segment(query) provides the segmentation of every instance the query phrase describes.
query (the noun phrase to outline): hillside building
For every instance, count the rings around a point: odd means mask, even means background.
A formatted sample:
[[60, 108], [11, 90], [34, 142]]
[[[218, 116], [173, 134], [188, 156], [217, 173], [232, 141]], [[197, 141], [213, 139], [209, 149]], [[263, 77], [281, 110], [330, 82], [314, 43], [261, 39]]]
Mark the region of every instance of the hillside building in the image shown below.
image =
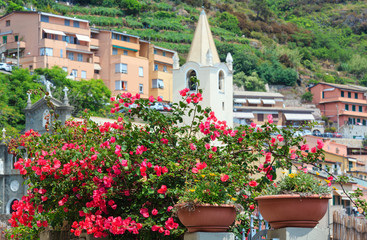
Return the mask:
[[367, 88], [359, 86], [353, 85], [346, 85], [330, 83], [321, 82], [309, 88], [310, 91], [313, 95], [313, 102], [320, 110], [322, 115], [326, 116], [331, 120], [339, 127], [346, 125], [360, 125], [367, 126], [367, 98], [366, 96]]
[[181, 67], [179, 66], [177, 56], [175, 57], [173, 65], [173, 101], [178, 102], [182, 97], [176, 93], [185, 88], [190, 89], [190, 93], [197, 92], [198, 86], [190, 81], [191, 77], [195, 77], [200, 81], [199, 88], [203, 90], [203, 98], [202, 107], [210, 107], [214, 111], [217, 118], [222, 121], [225, 120], [228, 126], [233, 126], [233, 69], [232, 64], [233, 60], [229, 52], [227, 56], [226, 63], [220, 62], [219, 56], [215, 45], [208, 21], [204, 10], [202, 10], [199, 19], [189, 53], [187, 58], [187, 62]]
[[56, 65], [66, 71], [71, 79], [76, 80], [102, 79], [114, 96], [127, 90], [133, 94], [140, 93], [144, 99], [152, 95], [156, 97], [161, 96], [165, 102], [172, 102], [172, 71], [174, 51], [155, 46], [149, 42], [142, 40], [137, 36], [115, 31], [91, 28], [88, 21], [48, 13], [28, 11], [30, 12], [14, 12], [0, 17], [0, 31], [1, 39], [0, 52], [2, 60], [16, 64], [19, 51], [19, 63], [21, 67], [31, 70], [38, 68], [49, 68]]
[[[305, 123], [316, 120], [312, 114], [314, 110], [309, 108], [287, 107], [284, 104], [284, 96], [279, 93], [244, 91], [234, 91], [233, 95], [234, 101], [234, 110], [233, 115], [235, 124], [248, 125], [255, 122], [258, 125], [264, 125], [268, 120], [267, 116], [272, 114], [274, 124], [281, 126], [291, 125], [294, 126], [299, 126]], [[319, 129], [315, 128], [312, 130], [321, 132], [323, 128], [320, 125]]]

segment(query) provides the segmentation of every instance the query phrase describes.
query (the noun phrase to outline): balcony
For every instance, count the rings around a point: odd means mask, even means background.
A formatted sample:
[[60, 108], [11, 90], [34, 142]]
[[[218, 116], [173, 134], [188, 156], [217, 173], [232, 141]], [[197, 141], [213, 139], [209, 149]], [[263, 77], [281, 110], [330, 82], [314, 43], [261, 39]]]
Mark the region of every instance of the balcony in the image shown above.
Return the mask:
[[[11, 42], [6, 44], [6, 49], [9, 50], [13, 49], [17, 49], [18, 45], [17, 46], [17, 42]], [[20, 49], [24, 49], [26, 47], [26, 43], [23, 41], [19, 41], [20, 45], [19, 43], [19, 47]]]
[[91, 38], [90, 46], [91, 50], [95, 50], [94, 49], [96, 50], [99, 49], [99, 39]]
[[335, 102], [344, 102], [358, 104], [367, 104], [367, 100], [365, 99], [359, 99], [344, 97], [325, 97], [327, 98], [323, 98], [320, 102], [320, 104], [324, 103]]
[[168, 57], [156, 54], [154, 54], [154, 61], [156, 61], [169, 64], [173, 64], [173, 58]]
[[342, 110], [344, 111], [341, 111], [340, 116], [344, 115], [348, 116], [361, 117], [367, 118], [367, 113], [363, 112], [353, 111]]
[[153, 71], [151, 75], [151, 79], [158, 79], [167, 80], [172, 79], [172, 73], [160, 71]]
[[111, 40], [111, 44], [117, 47], [117, 48], [121, 48], [122, 49], [134, 51], [136, 52], [140, 50], [140, 45], [136, 43], [129, 42], [113, 39]]

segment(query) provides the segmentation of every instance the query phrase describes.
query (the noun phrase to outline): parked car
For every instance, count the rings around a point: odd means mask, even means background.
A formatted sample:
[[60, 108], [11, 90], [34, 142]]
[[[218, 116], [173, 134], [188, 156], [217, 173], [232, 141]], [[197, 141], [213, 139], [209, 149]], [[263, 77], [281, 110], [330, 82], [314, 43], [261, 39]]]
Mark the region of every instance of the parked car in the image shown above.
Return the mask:
[[342, 138], [342, 134], [337, 132], [334, 132], [333, 135], [334, 138]]
[[5, 70], [5, 68], [7, 64], [5, 63], [0, 63], [0, 70]]
[[171, 111], [172, 109], [172, 107], [168, 104], [164, 104], [163, 106], [165, 111]]
[[333, 136], [334, 135], [330, 132], [325, 132], [327, 133], [324, 133], [323, 137], [332, 138]]
[[163, 111], [164, 109], [164, 107], [162, 103], [159, 103], [157, 102], [150, 106], [151, 109], [154, 109], [159, 111]]
[[297, 131], [294, 133], [294, 137], [304, 136], [302, 131]]
[[356, 135], [358, 136], [353, 136], [353, 139], [364, 140], [364, 136], [360, 135]]
[[319, 131], [314, 131], [312, 135], [314, 136], [321, 137], [324, 135]]
[[303, 136], [310, 135], [312, 135], [312, 132], [309, 130], [303, 130]]
[[4, 70], [10, 72], [12, 71], [12, 66], [7, 64], [8, 63], [0, 63], [0, 70]]

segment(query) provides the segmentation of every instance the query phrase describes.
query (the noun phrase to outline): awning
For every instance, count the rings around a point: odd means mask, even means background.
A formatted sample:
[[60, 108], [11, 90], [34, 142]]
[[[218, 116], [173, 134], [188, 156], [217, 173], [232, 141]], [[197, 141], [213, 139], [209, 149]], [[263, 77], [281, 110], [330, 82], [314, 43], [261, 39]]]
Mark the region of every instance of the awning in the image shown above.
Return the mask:
[[262, 99], [264, 105], [265, 104], [270, 105], [274, 105], [275, 104], [275, 100], [269, 99]]
[[66, 34], [64, 32], [56, 30], [44, 29], [43, 30], [45, 33], [57, 35], [66, 36]]
[[[337, 195], [341, 196], [341, 199], [344, 200], [350, 200], [347, 196], [343, 191], [344, 190], [334, 190], [334, 193]], [[347, 191], [348, 194], [354, 193], [354, 191]], [[352, 198], [352, 200], [355, 200], [355, 198]]]
[[239, 98], [233, 100], [235, 101], [233, 102], [238, 103], [246, 103], [247, 101], [247, 99], [237, 99]]
[[130, 48], [120, 46], [114, 45], [112, 45], [113, 48], [117, 48], [121, 49], [128, 50], [132, 51], [137, 52], [138, 50]]
[[80, 41], [90, 42], [91, 41], [89, 36], [76, 34], [77, 39]]
[[12, 31], [7, 31], [6, 32], [2, 32], [1, 31], [0, 36], [11, 34], [12, 34]]
[[74, 52], [81, 53], [89, 54], [93, 54], [94, 53], [86, 50], [74, 49], [70, 48], [66, 48], [66, 51]]
[[315, 119], [312, 114], [305, 114], [289, 113], [284, 113], [286, 120], [303, 121], [311, 120], [315, 120]]
[[249, 104], [261, 104], [261, 100], [259, 99], [247, 99]]
[[233, 115], [234, 118], [238, 118], [249, 119], [253, 119], [255, 118], [253, 113], [249, 112], [234, 112]]
[[101, 70], [102, 69], [100, 65], [98, 63], [94, 63], [94, 70]]

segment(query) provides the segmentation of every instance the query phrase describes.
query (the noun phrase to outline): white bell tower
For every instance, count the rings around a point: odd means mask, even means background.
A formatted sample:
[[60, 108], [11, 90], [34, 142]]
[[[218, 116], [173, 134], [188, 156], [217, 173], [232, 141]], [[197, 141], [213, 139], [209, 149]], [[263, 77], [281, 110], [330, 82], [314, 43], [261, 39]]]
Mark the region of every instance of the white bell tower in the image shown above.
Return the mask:
[[203, 107], [211, 107], [219, 121], [226, 121], [228, 126], [233, 127], [233, 60], [230, 53], [227, 54], [226, 63], [221, 63], [218, 54], [206, 15], [204, 10], [202, 10], [194, 35], [187, 61], [184, 65], [180, 67], [177, 60], [173, 65], [173, 101], [177, 102], [182, 99], [178, 92], [185, 88], [189, 88], [192, 92], [196, 92], [196, 86], [190, 86], [189, 78], [195, 76], [200, 80], [200, 87], [203, 91]]

